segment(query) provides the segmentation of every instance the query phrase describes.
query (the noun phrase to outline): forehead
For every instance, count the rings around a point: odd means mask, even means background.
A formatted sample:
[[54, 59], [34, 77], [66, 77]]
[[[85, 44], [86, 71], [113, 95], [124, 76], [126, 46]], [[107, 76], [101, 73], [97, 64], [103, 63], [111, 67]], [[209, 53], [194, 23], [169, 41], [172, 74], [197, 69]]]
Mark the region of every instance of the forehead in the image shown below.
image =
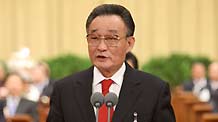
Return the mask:
[[213, 63], [215, 64], [211, 64], [209, 67], [210, 70], [218, 70], [218, 63]]
[[195, 64], [191, 67], [194, 69], [204, 69], [205, 68], [203, 64]]
[[6, 81], [6, 83], [18, 83], [18, 82], [22, 83], [22, 81], [20, 77], [16, 75], [9, 75]]
[[120, 17], [116, 15], [101, 15], [103, 16], [99, 16], [94, 19], [91, 23], [88, 29], [89, 34], [90, 33], [99, 32], [108, 33], [106, 32], [115, 33], [126, 32], [127, 30], [127, 29], [124, 22], [121, 18], [122, 17]]

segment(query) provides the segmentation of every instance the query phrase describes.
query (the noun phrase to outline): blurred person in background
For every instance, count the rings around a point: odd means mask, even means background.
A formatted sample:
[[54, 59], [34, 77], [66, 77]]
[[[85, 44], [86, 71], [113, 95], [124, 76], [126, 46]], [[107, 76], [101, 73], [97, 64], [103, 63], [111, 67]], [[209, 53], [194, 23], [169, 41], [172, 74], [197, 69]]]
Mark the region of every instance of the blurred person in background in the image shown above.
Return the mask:
[[195, 95], [199, 96], [201, 91], [205, 88], [207, 87], [208, 83], [208, 81], [206, 77], [206, 69], [204, 64], [200, 62], [195, 62], [192, 64], [191, 71], [191, 80], [184, 83], [183, 86], [184, 91], [192, 91]]
[[214, 112], [218, 112], [218, 62], [214, 62], [210, 64], [208, 68], [208, 74], [210, 83], [209, 88], [210, 93], [211, 97], [210, 102], [213, 106], [214, 108]]
[[33, 82], [31, 78], [30, 71], [31, 68], [22, 68], [16, 71], [20, 73], [18, 74], [21, 75], [24, 81], [24, 92], [23, 96], [27, 99], [35, 102], [38, 102], [40, 94], [38, 90], [33, 84]]
[[0, 98], [0, 122], [5, 122], [5, 118], [4, 115], [3, 110], [6, 104], [5, 101]]
[[4, 95], [8, 92], [7, 91], [4, 86], [5, 79], [7, 74], [6, 71], [4, 64], [1, 62], [0, 63], [0, 98], [4, 96], [6, 96]]
[[138, 69], [138, 61], [136, 57], [132, 52], [128, 52], [126, 55], [126, 62], [133, 68]]
[[20, 74], [16, 73], [12, 73], [8, 75], [5, 82], [5, 86], [8, 90], [8, 94], [5, 99], [6, 101], [6, 105], [4, 109], [4, 113], [6, 117], [12, 117], [16, 115], [24, 114], [25, 115], [29, 115], [33, 118], [34, 122], [38, 122], [37, 104], [38, 103], [36, 103], [32, 101], [28, 100], [25, 98], [23, 96], [25, 90], [24, 89], [25, 81]]
[[42, 96], [45, 96], [50, 97], [51, 93], [52, 93], [54, 81], [53, 82], [50, 78], [50, 69], [47, 63], [43, 62], [37, 62], [35, 66], [31, 69], [30, 73], [31, 75], [31, 79], [33, 83], [33, 87], [34, 85], [36, 89], [37, 87], [37, 89], [39, 93], [38, 99], [39, 98]]
[[7, 90], [4, 86], [4, 82], [6, 74], [2, 64], [0, 64], [0, 122], [5, 122], [6, 121], [4, 115], [3, 110], [6, 104], [5, 97], [6, 96], [8, 91]]
[[0, 87], [3, 86], [5, 79], [6, 75], [6, 71], [3, 63], [0, 62]]

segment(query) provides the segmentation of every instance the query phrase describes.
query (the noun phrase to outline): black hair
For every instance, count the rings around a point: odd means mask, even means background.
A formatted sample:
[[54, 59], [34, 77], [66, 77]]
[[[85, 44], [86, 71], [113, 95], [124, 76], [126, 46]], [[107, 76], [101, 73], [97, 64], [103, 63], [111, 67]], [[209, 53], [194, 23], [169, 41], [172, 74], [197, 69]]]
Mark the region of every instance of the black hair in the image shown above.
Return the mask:
[[121, 18], [125, 24], [127, 28], [127, 37], [132, 36], [134, 35], [135, 25], [132, 17], [129, 11], [130, 10], [128, 10], [124, 7], [120, 5], [114, 4], [104, 4], [100, 5], [93, 9], [93, 10], [88, 17], [86, 23], [86, 30], [88, 34], [88, 29], [91, 23], [96, 17], [106, 15], [116, 15], [120, 17], [121, 17]]
[[126, 59], [124, 60], [128, 61], [126, 60], [131, 60], [132, 64], [133, 62], [133, 67], [136, 69], [138, 69], [138, 61], [136, 57], [133, 53], [129, 52], [126, 54]]

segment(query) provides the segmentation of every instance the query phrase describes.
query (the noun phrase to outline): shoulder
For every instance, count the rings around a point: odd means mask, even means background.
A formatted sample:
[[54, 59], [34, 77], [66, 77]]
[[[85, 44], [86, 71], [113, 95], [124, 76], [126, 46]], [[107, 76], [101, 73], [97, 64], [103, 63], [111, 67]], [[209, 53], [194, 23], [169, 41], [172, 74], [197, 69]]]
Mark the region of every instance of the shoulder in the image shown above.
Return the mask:
[[1, 99], [0, 100], [0, 110], [2, 110], [6, 104], [6, 100], [4, 99], [5, 100]]
[[141, 84], [139, 86], [142, 91], [144, 91], [145, 94], [149, 93], [158, 94], [163, 90], [165, 89], [169, 89], [169, 86], [167, 82], [156, 76], [152, 74], [142, 71], [134, 69], [133, 69], [127, 65], [127, 67], [124, 77], [124, 79], [130, 81], [129, 83], [133, 83], [134, 84], [136, 83]]
[[149, 73], [137, 70], [136, 71], [135, 69], [133, 74], [136, 79], [141, 81], [144, 85], [154, 86], [158, 87], [166, 84], [168, 83], [157, 76], [154, 75]]
[[93, 66], [85, 70], [72, 74], [61, 79], [56, 81], [54, 84], [54, 88], [64, 88], [62, 87], [66, 88], [66, 86], [70, 86], [75, 85], [76, 82], [79, 81], [84, 81], [88, 78], [91, 78], [92, 76], [93, 70]]
[[193, 81], [191, 80], [187, 80], [185, 81], [184, 81], [183, 85], [192, 85], [193, 83]]
[[142, 83], [142, 85], [146, 88], [150, 87], [151, 88], [160, 88], [160, 87], [168, 85], [168, 83], [157, 76], [154, 75], [140, 70], [134, 69], [131, 67], [126, 63], [126, 71], [124, 75], [124, 78], [127, 78], [132, 80], [137, 81], [141, 83]]
[[[139, 83], [138, 84], [137, 90], [141, 90], [141, 94], [146, 97], [143, 97], [143, 99], [146, 99], [148, 95], [149, 97], [149, 99], [153, 102], [154, 102], [163, 98], [162, 96], [170, 96], [170, 88], [168, 82], [163, 80], [160, 78], [152, 74], [146, 72], [135, 70], [133, 68], [133, 70], [130, 75], [132, 83], [135, 82]], [[149, 95], [153, 94], [152, 95], [152, 96]]]
[[29, 105], [36, 106], [38, 104], [36, 102], [29, 100], [25, 98], [21, 98], [20, 101], [21, 104]]
[[192, 89], [194, 86], [193, 81], [191, 80], [187, 80], [186, 82], [185, 80], [182, 86], [185, 91], [192, 91]]

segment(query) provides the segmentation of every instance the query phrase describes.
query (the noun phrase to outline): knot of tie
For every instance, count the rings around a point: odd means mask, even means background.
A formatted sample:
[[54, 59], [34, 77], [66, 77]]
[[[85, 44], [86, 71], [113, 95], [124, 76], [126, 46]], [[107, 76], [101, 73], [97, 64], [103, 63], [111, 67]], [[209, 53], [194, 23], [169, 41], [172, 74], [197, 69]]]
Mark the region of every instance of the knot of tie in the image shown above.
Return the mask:
[[102, 81], [102, 92], [104, 96], [109, 92], [109, 89], [113, 82], [114, 81], [110, 79], [106, 79]]

